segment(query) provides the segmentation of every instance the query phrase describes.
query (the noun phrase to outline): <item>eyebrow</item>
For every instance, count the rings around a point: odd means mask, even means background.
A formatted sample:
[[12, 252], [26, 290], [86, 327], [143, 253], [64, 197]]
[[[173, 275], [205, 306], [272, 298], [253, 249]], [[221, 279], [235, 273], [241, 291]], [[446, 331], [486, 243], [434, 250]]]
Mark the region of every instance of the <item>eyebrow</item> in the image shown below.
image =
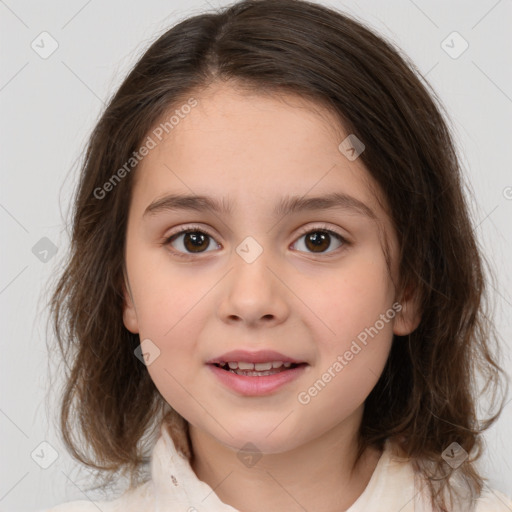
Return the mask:
[[[348, 210], [373, 219], [377, 218], [374, 212], [364, 203], [352, 196], [339, 192], [333, 192], [319, 197], [288, 196], [281, 199], [274, 209], [273, 216], [278, 217], [302, 211], [327, 210]], [[219, 214], [232, 214], [232, 204], [223, 199], [219, 200], [208, 196], [196, 195], [170, 194], [153, 202], [145, 209], [143, 217], [167, 211], [192, 210], [200, 212], [210, 211]]]

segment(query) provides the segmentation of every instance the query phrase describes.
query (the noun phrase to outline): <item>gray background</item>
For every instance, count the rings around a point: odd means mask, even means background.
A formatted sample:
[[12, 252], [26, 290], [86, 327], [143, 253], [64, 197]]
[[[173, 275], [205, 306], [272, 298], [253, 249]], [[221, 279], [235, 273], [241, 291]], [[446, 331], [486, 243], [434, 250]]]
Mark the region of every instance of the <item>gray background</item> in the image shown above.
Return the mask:
[[[153, 40], [178, 20], [228, 2], [146, 0], [142, 2], [83, 0], [45, 2], [0, 0], [1, 67], [0, 76], [2, 186], [0, 194], [0, 222], [2, 241], [0, 272], [0, 309], [2, 313], [2, 338], [0, 418], [1, 448], [0, 511], [36, 510], [72, 499], [86, 499], [82, 479], [88, 475], [67, 456], [54, 426], [56, 399], [45, 402], [48, 389], [48, 358], [45, 341], [47, 281], [56, 272], [68, 245], [65, 220], [82, 148], [105, 103], [134, 63]], [[510, 0], [455, 1], [397, 0], [383, 2], [332, 0], [324, 3], [353, 14], [401, 47], [432, 84], [447, 107], [465, 169], [475, 194], [474, 209], [476, 232], [498, 278], [493, 293], [497, 305], [495, 320], [503, 340], [503, 365], [510, 369], [512, 245], [510, 222], [512, 211], [512, 175], [510, 168], [512, 93], [511, 39], [512, 5]], [[485, 436], [488, 449], [482, 464], [491, 486], [512, 496], [512, 402], [508, 403], [498, 423]], [[58, 44], [57, 50], [45, 59], [39, 54], [52, 48], [49, 36], [38, 36], [46, 30]], [[45, 470], [34, 461], [50, 462], [53, 448], [59, 457]], [[60, 385], [57, 380], [50, 391], [57, 394]], [[466, 43], [470, 46], [459, 55]]]

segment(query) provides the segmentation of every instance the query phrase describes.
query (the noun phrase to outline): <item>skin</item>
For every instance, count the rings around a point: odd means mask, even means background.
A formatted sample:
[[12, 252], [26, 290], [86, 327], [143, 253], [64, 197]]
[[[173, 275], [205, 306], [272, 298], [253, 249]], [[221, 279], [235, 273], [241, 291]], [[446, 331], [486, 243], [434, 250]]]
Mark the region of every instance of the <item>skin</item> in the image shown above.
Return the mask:
[[[195, 96], [199, 103], [142, 161], [136, 173], [127, 226], [125, 254], [126, 271], [124, 321], [126, 328], [155, 344], [161, 353], [147, 368], [163, 398], [189, 422], [193, 453], [192, 469], [224, 502], [244, 512], [271, 510], [332, 512], [346, 509], [360, 496], [370, 479], [381, 453], [369, 448], [352, 471], [364, 402], [380, 376], [390, 350], [393, 334], [405, 335], [417, 327], [420, 318], [413, 300], [401, 301], [402, 309], [308, 404], [301, 404], [296, 397], [319, 379], [365, 328], [372, 326], [397, 301], [397, 240], [382, 198], [377, 198], [370, 186], [372, 179], [359, 158], [350, 162], [337, 147], [346, 136], [331, 112], [319, 105], [293, 95], [258, 95], [241, 90], [231, 83], [217, 84]], [[239, 347], [250, 350], [273, 349], [309, 364], [301, 376], [267, 396], [245, 397], [223, 386], [206, 365], [207, 360]], [[377, 215], [375, 220], [351, 210], [303, 211], [275, 218], [271, 210], [284, 195], [321, 196], [337, 190], [364, 202]], [[170, 193], [195, 193], [233, 201], [232, 214], [190, 211], [168, 211], [142, 216], [148, 204]], [[206, 239], [202, 253], [193, 253], [183, 234], [168, 245], [163, 242], [180, 228], [196, 223], [213, 237]], [[334, 236], [322, 246], [324, 252], [313, 252], [302, 229], [315, 233], [322, 225], [343, 235], [350, 244], [340, 243]], [[235, 250], [248, 235], [254, 238], [264, 251], [249, 265]], [[255, 465], [248, 467], [237, 458], [238, 450], [250, 441], [263, 455]], [[390, 275], [381, 244], [383, 233], [388, 241], [392, 262]]]

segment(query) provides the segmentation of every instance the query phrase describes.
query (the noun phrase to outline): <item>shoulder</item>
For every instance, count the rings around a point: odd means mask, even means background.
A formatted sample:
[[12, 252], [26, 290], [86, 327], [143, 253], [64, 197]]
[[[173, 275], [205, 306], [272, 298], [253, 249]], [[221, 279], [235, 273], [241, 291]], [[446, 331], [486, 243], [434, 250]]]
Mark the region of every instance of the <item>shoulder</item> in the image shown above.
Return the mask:
[[[396, 445], [387, 441], [382, 462], [378, 466], [374, 476], [384, 486], [385, 490], [375, 493], [379, 500], [390, 503], [397, 497], [414, 511], [431, 512], [430, 496], [425, 475], [418, 473], [410, 458], [406, 456]], [[456, 505], [452, 510], [460, 510], [466, 512], [512, 512], [512, 499], [503, 493], [490, 487], [485, 484], [479, 496], [472, 499], [468, 496], [467, 486], [459, 472], [454, 474], [449, 480], [455, 495]], [[403, 511], [410, 509], [404, 505]]]
[[475, 506], [475, 512], [508, 512], [512, 511], [512, 499], [499, 491], [486, 487], [480, 496], [476, 501]]

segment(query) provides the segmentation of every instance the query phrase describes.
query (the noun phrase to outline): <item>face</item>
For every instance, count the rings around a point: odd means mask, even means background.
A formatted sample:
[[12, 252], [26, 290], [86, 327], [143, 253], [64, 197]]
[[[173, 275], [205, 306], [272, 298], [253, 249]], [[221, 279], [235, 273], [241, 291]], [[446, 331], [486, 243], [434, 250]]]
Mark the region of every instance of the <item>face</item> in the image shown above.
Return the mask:
[[[293, 95], [277, 97], [251, 95], [224, 84], [197, 96], [198, 102], [148, 154], [136, 171], [125, 246], [126, 279], [124, 324], [131, 332], [138, 333], [148, 355], [147, 368], [162, 397], [192, 425], [237, 450], [250, 441], [265, 453], [281, 453], [313, 440], [359, 414], [386, 361], [394, 334], [405, 334], [414, 329], [418, 321], [410, 304], [397, 305], [395, 288], [397, 241], [389, 218], [371, 188], [371, 177], [359, 159], [349, 159], [338, 147], [346, 136], [328, 110]], [[290, 359], [302, 364], [279, 370], [277, 375], [240, 376], [207, 363], [213, 360], [243, 362], [260, 351], [276, 351], [282, 356], [261, 354], [263, 362]], [[206, 202], [169, 201], [171, 195], [206, 196], [228, 211], [201, 208]], [[338, 193], [337, 208], [320, 201], [306, 203], [296, 210], [278, 209], [293, 198], [325, 200]], [[388, 242], [393, 267], [389, 273], [383, 249], [383, 236]], [[222, 357], [227, 352], [245, 349], [251, 356]]]

